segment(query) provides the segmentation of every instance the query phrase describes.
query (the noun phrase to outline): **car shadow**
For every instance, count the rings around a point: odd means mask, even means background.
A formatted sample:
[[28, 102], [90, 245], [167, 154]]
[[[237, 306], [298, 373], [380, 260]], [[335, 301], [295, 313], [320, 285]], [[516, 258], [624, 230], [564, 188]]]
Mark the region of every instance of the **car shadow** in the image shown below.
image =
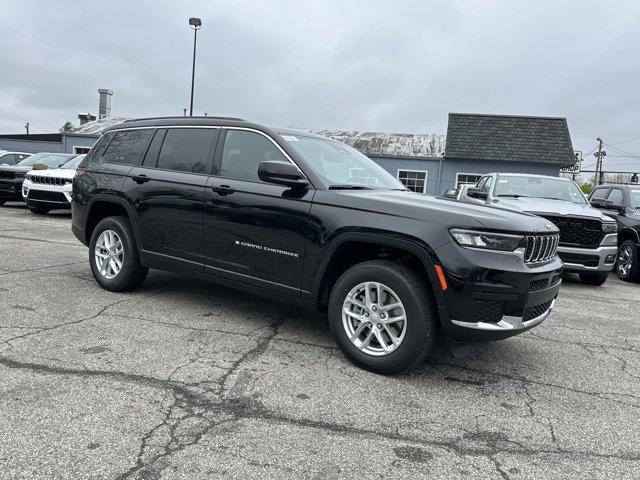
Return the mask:
[[[171, 291], [194, 295], [194, 302], [201, 302], [200, 305], [192, 304], [200, 310], [214, 310], [218, 308], [237, 311], [239, 317], [252, 317], [257, 308], [261, 310], [271, 310], [282, 314], [282, 326], [286, 327], [288, 322], [295, 322], [296, 337], [302, 341], [307, 338], [312, 339], [323, 347], [339, 350], [331, 332], [326, 314], [258, 295], [247, 293], [192, 277], [170, 272], [152, 270], [141, 287], [143, 290], [154, 293]], [[454, 363], [472, 361], [481, 361], [486, 353], [490, 351], [492, 357], [496, 355], [496, 350], [508, 349], [508, 356], [513, 356], [513, 349], [506, 345], [508, 340], [501, 342], [462, 343], [438, 336], [435, 341], [432, 353], [424, 363], [432, 370], [436, 368], [444, 374], [458, 368]], [[265, 326], [272, 320], [264, 318]], [[291, 315], [286, 315], [287, 311], [296, 313]], [[521, 352], [526, 356], [528, 352]]]

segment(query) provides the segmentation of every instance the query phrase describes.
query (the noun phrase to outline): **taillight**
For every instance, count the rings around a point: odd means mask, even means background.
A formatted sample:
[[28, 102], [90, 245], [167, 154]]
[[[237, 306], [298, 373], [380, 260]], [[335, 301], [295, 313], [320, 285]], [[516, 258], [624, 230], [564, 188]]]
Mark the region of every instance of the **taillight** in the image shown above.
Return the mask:
[[76, 170], [76, 175], [79, 176], [85, 174], [87, 170], [86, 168], [78, 167]]

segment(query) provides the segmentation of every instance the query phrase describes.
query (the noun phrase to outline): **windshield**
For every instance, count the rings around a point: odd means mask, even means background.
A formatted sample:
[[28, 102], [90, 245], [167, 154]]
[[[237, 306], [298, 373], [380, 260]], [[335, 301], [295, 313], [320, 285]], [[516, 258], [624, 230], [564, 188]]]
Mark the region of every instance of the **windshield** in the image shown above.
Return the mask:
[[82, 154], [76, 156], [72, 158], [59, 168], [66, 169], [76, 169], [82, 161], [85, 158], [86, 154]]
[[498, 179], [494, 192], [494, 196], [501, 197], [528, 197], [552, 199], [566, 201], [578, 204], [586, 204], [587, 202], [578, 186], [573, 182], [557, 178], [499, 175]]
[[353, 148], [335, 141], [311, 137], [281, 134], [281, 137], [303, 157], [328, 188], [349, 188], [396, 189], [407, 190], [404, 185], [370, 159]]
[[630, 196], [630, 205], [631, 207], [636, 209], [640, 209], [640, 189], [631, 189], [629, 190]]
[[23, 160], [15, 165], [22, 166], [32, 166], [35, 164], [43, 164], [49, 167], [57, 167], [68, 160], [71, 156], [64, 154], [57, 154], [42, 153], [38, 154], [35, 154]]

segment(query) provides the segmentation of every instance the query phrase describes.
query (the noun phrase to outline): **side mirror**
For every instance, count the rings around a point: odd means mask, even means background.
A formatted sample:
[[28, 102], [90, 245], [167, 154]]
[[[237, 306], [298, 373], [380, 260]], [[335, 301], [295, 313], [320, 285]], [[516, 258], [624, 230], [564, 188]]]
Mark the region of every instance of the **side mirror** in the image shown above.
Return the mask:
[[609, 209], [611, 208], [613, 204], [611, 200], [601, 199], [592, 199], [590, 202], [591, 206], [595, 208]]
[[486, 200], [488, 197], [488, 193], [474, 187], [467, 189], [466, 195], [468, 196], [468, 197], [481, 199]]
[[289, 162], [279, 161], [262, 161], [258, 167], [258, 175], [259, 179], [265, 182], [286, 186], [292, 188], [305, 188], [309, 183], [296, 166]]

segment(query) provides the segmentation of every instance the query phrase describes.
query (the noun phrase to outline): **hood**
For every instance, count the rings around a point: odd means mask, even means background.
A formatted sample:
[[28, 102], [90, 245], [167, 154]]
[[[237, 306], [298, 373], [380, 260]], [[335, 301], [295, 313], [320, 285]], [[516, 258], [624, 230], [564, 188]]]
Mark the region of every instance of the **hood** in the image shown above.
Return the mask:
[[547, 214], [551, 215], [568, 216], [584, 217], [596, 219], [603, 221], [614, 221], [599, 210], [587, 204], [578, 204], [567, 201], [529, 197], [522, 197], [518, 198], [501, 198], [492, 200], [494, 205], [516, 211], [542, 215]]
[[4, 171], [18, 173], [26, 173], [31, 170], [32, 170], [33, 166], [19, 166], [14, 165], [10, 166], [0, 166], [0, 171]]
[[34, 176], [50, 177], [61, 178], [73, 179], [76, 173], [76, 169], [65, 169], [55, 168], [57, 169], [35, 170], [29, 170], [28, 174]]
[[465, 202], [454, 199], [432, 197], [408, 191], [370, 190], [332, 190], [338, 195], [332, 196], [331, 200], [339, 205], [403, 217], [419, 219], [434, 225], [439, 224], [447, 229], [451, 227], [476, 228], [515, 232], [540, 232], [549, 233], [558, 231], [555, 226], [546, 220], [533, 215], [495, 206]]

